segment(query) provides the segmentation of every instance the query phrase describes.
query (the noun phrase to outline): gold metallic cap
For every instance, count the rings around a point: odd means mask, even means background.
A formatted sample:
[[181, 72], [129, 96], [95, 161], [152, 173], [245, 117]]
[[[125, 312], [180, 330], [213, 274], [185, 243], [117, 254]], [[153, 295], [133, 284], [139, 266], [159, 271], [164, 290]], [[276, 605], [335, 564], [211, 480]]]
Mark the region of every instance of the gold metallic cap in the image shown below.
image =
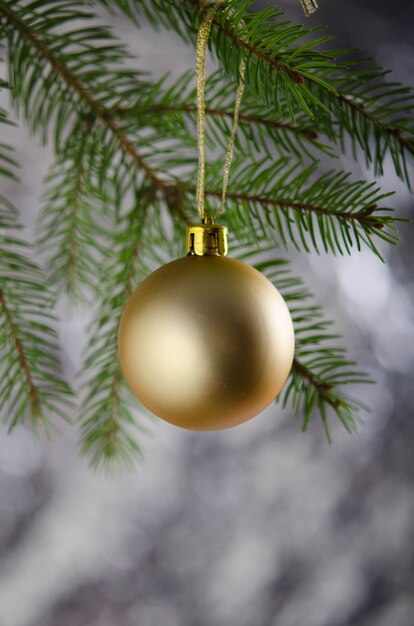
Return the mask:
[[227, 240], [227, 228], [223, 226], [210, 223], [204, 223], [202, 224], [188, 226], [186, 233], [186, 251], [187, 255], [195, 255], [199, 256], [210, 255], [215, 255], [226, 256], [228, 251]]
[[312, 15], [318, 8], [318, 5], [316, 0], [301, 0], [301, 3], [306, 16], [308, 17]]

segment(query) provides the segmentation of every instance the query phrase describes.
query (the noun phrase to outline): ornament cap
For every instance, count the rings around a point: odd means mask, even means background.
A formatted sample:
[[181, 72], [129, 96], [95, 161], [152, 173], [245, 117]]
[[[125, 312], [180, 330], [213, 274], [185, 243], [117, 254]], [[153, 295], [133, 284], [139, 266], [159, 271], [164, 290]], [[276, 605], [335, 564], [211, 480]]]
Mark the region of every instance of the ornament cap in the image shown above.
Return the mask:
[[228, 251], [227, 240], [227, 228], [220, 225], [213, 224], [210, 219], [204, 223], [187, 227], [186, 236], [186, 251], [187, 255], [205, 256], [206, 255], [226, 256]]

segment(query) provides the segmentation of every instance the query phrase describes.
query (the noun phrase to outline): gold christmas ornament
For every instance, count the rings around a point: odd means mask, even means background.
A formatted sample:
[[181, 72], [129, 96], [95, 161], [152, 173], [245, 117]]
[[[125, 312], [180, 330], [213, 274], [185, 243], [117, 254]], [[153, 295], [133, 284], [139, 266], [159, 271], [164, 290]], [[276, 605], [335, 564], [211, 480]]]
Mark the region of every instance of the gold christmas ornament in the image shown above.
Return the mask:
[[164, 265], [146, 278], [131, 297], [122, 316], [119, 333], [119, 357], [124, 374], [134, 394], [149, 410], [171, 424], [192, 430], [214, 430], [232, 427], [251, 419], [272, 402], [282, 388], [289, 374], [294, 354], [294, 331], [289, 311], [282, 297], [270, 281], [249, 265], [225, 256], [226, 248], [225, 228], [215, 225], [205, 224], [187, 228], [187, 256]]
[[[282, 297], [271, 282], [249, 265], [227, 257], [227, 229], [214, 224], [212, 214], [207, 215], [204, 202], [205, 156], [205, 65], [207, 44], [215, 13], [223, 5], [223, 0], [217, 0], [206, 11], [200, 27], [197, 46], [197, 114], [199, 161], [196, 202], [202, 224], [188, 227], [186, 240], [187, 256], [162, 266], [145, 279], [129, 300], [121, 319], [118, 342], [121, 367], [132, 390], [145, 407], [163, 419], [177, 426], [195, 430], [216, 430], [238, 425], [254, 417], [273, 401], [282, 388], [289, 374], [294, 354], [294, 331], [289, 311]], [[233, 124], [225, 158], [221, 204], [215, 216], [223, 212], [244, 84], [245, 64], [243, 58], [240, 63]]]

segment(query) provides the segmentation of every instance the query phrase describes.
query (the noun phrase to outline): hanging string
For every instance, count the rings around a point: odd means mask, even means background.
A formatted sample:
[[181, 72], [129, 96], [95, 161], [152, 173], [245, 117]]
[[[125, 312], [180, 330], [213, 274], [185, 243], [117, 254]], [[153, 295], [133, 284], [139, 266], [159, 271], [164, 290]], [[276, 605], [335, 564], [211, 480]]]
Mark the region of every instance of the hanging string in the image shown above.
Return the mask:
[[216, 212], [215, 216], [207, 216], [205, 208], [205, 71], [207, 47], [210, 33], [215, 13], [226, 0], [216, 0], [213, 6], [206, 11], [199, 29], [197, 43], [196, 70], [197, 94], [197, 119], [199, 160], [196, 197], [196, 206], [203, 223], [208, 217], [212, 219], [223, 213], [228, 184], [230, 168], [233, 156], [235, 139], [237, 131], [240, 107], [244, 90], [245, 69], [245, 63], [242, 59], [239, 68], [239, 82], [236, 94], [236, 99], [233, 116], [233, 124], [225, 158], [223, 174], [223, 187], [220, 207]]
[[[197, 120], [199, 160], [196, 196], [196, 204], [198, 212], [202, 221], [207, 219], [205, 207], [205, 129], [205, 82], [207, 46], [212, 25], [216, 12], [226, 0], [217, 0], [205, 13], [199, 29], [197, 43], [196, 68], [197, 100]], [[207, 216], [211, 219], [220, 215], [224, 210], [226, 196], [229, 179], [229, 173], [234, 151], [234, 145], [238, 126], [240, 107], [244, 90], [246, 67], [244, 59], [242, 59], [239, 66], [239, 81], [237, 89], [233, 117], [233, 123], [224, 162], [222, 195], [220, 206], [214, 216]], [[300, 0], [306, 16], [311, 16], [318, 8], [317, 0]]]
[[220, 215], [224, 210], [226, 196], [229, 178], [230, 167], [233, 157], [235, 139], [237, 132], [240, 108], [244, 90], [245, 83], [244, 83], [246, 67], [243, 58], [239, 67], [239, 82], [236, 94], [236, 98], [233, 117], [233, 124], [225, 158], [225, 161], [223, 175], [223, 187], [221, 204], [216, 214], [216, 216]]

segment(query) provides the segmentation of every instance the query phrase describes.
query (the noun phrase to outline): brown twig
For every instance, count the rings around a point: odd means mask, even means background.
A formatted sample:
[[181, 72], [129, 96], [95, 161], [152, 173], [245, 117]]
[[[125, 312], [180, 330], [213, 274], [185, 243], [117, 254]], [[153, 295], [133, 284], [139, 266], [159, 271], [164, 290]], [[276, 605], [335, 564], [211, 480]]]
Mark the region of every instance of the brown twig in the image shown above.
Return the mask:
[[[317, 140], [318, 136], [316, 132], [310, 129], [279, 121], [254, 115], [240, 113], [239, 118], [239, 123], [244, 124], [255, 123], [263, 125], [268, 127], [291, 131], [297, 134], [301, 134], [312, 140]], [[150, 113], [165, 112], [180, 112], [188, 114], [194, 114], [198, 111], [196, 106], [178, 105], [162, 105], [160, 104], [144, 108], [144, 112]], [[233, 119], [234, 111], [212, 108], [214, 107], [206, 107], [205, 112], [207, 115]], [[117, 108], [116, 113], [123, 114], [127, 112], [125, 109]]]
[[230, 30], [226, 28], [216, 19], [212, 22], [223, 34], [239, 46], [247, 50], [249, 53], [258, 58], [264, 60], [276, 70], [285, 74], [291, 78], [296, 84], [304, 84], [304, 78], [296, 71], [291, 69], [287, 65], [268, 55], [267, 55], [253, 46], [247, 41], [237, 36]]
[[296, 358], [293, 359], [292, 369], [304, 377], [308, 382], [319, 390], [325, 393], [332, 391], [332, 386], [326, 383], [324, 383], [308, 368], [303, 364]]
[[370, 112], [367, 108], [356, 102], [350, 98], [338, 92], [338, 100], [342, 102], [347, 106], [357, 111], [363, 115], [373, 123], [381, 127], [386, 134], [396, 137], [400, 143], [407, 148], [412, 150], [414, 147], [414, 143], [413, 139], [407, 137], [402, 134], [400, 129], [386, 124], [377, 119], [374, 114]]
[[[318, 215], [328, 215], [357, 221], [362, 224], [368, 226], [381, 229], [384, 225], [374, 220], [371, 216], [374, 211], [378, 208], [376, 204], [372, 205], [362, 212], [338, 212], [337, 210], [306, 203], [299, 201], [271, 198], [267, 196], [253, 195], [242, 193], [232, 192], [228, 192], [227, 197], [230, 199], [260, 204], [270, 206], [314, 213]], [[221, 191], [217, 190], [206, 189], [206, 195], [219, 198], [221, 197]], [[195, 191], [191, 187], [188, 191]]]
[[5, 320], [9, 330], [11, 339], [16, 352], [18, 361], [20, 365], [26, 384], [33, 417], [41, 418], [41, 404], [38, 391], [34, 383], [26, 354], [21, 341], [19, 337], [9, 308], [3, 291], [0, 288], [0, 305], [3, 310]]

